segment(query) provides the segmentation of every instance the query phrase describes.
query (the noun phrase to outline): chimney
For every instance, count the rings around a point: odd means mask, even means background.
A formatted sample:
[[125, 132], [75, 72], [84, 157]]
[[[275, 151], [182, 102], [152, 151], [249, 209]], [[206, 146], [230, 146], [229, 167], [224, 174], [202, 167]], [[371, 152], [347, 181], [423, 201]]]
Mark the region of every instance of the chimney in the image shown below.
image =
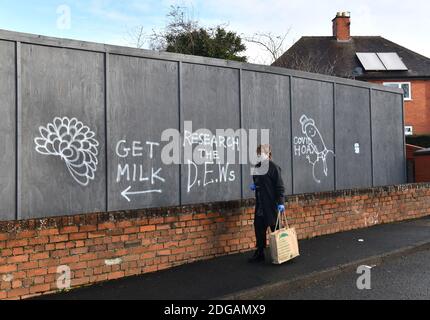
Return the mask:
[[350, 17], [350, 12], [338, 12], [335, 19], [333, 19], [333, 36], [336, 37], [337, 41], [348, 41], [351, 39], [350, 30], [350, 24], [351, 26]]

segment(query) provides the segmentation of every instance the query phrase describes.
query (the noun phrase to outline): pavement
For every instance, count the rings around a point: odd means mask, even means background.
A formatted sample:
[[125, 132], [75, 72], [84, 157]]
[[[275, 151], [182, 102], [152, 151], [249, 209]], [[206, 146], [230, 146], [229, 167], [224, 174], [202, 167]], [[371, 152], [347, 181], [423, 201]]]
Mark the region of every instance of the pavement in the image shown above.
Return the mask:
[[185, 300], [263, 299], [272, 295], [279, 298], [276, 294], [287, 290], [304, 288], [316, 281], [323, 281], [344, 273], [349, 270], [355, 272], [358, 265], [372, 265], [430, 249], [430, 217], [382, 225], [299, 241], [301, 256], [283, 265], [273, 265], [268, 261], [256, 264], [250, 264], [246, 261], [252, 253], [238, 254], [193, 263], [154, 273], [130, 277], [72, 290], [68, 292], [34, 298], [38, 300]]
[[312, 283], [305, 287], [292, 290], [281, 290], [273, 291], [260, 295], [259, 299], [264, 300], [429, 300], [430, 296], [430, 271], [428, 267], [430, 264], [430, 250], [426, 250], [409, 254], [372, 266], [369, 279], [369, 287], [359, 290], [357, 287], [357, 279], [361, 276], [354, 270], [344, 272], [329, 278]]

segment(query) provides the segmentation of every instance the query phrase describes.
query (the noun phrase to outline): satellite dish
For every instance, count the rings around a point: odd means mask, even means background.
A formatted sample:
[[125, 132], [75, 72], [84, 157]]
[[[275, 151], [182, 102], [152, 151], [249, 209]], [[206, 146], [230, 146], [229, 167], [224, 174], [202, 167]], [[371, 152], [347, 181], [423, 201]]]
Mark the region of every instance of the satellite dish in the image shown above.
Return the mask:
[[354, 68], [353, 72], [353, 76], [355, 77], [363, 75], [364, 71], [363, 73], [363, 68], [361, 67], [358, 67]]

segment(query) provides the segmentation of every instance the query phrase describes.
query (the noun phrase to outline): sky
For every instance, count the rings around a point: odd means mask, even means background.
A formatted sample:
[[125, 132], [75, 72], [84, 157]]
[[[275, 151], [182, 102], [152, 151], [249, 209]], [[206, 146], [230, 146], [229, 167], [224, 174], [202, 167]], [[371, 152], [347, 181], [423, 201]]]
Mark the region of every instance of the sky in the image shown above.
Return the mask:
[[[288, 32], [285, 44], [285, 50], [302, 36], [330, 36], [332, 32], [332, 20], [338, 11], [349, 11], [351, 15], [351, 35], [379, 35], [430, 58], [430, 21], [428, 17], [430, 10], [430, 1], [426, 0], [287, 0], [113, 0], [0, 0], [0, 29], [57, 37], [119, 45], [132, 46], [133, 42], [130, 33], [141, 25], [148, 35], [154, 30], [161, 30], [167, 22], [166, 16], [172, 5], [187, 7], [191, 17], [202, 25], [209, 27], [221, 24], [230, 30], [247, 37], [257, 33], [271, 33], [275, 35], [282, 35]], [[246, 53], [251, 63], [270, 64], [270, 57], [256, 45], [247, 44], [248, 49]]]

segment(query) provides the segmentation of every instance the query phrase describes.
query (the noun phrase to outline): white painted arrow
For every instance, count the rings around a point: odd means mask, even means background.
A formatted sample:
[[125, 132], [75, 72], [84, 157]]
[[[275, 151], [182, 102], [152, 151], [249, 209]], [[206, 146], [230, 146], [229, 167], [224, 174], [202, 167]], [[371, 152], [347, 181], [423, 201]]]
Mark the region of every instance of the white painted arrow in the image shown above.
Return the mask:
[[131, 202], [131, 200], [129, 197], [129, 195], [138, 195], [152, 193], [162, 193], [162, 190], [154, 190], [140, 191], [130, 192], [131, 186], [130, 186], [122, 192], [121, 195], [123, 197], [129, 202]]

